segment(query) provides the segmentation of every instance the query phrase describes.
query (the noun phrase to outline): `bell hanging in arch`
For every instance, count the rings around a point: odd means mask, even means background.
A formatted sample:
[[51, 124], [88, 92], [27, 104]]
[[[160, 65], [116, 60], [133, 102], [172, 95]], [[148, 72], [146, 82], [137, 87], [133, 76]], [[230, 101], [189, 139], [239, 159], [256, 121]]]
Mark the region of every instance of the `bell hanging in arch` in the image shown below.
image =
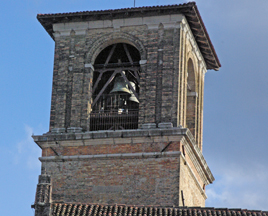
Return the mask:
[[[130, 95], [130, 98], [128, 100], [135, 103], [139, 103], [139, 101], [135, 95], [130, 88], [131, 97]], [[134, 82], [131, 81], [129, 82], [134, 90], [136, 90], [136, 86]]]
[[119, 76], [115, 78], [113, 89], [110, 92], [110, 94], [126, 94], [131, 95], [131, 91], [128, 88], [128, 86], [126, 82], [122, 76]]

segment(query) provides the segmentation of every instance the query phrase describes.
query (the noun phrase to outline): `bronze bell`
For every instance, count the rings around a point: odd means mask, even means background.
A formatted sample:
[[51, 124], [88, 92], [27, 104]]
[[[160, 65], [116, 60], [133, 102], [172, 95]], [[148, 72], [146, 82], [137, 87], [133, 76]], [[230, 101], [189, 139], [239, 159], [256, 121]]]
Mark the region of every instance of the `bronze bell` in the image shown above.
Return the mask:
[[131, 92], [128, 88], [128, 86], [126, 82], [122, 76], [118, 76], [120, 77], [116, 77], [115, 79], [113, 88], [110, 93], [112, 94], [116, 93], [121, 94], [119, 93], [124, 94], [129, 94], [130, 96]]
[[[137, 103], [139, 103], [139, 101], [135, 95], [130, 88], [131, 97], [130, 95], [130, 98], [127, 100]], [[130, 83], [134, 90], [136, 90], [136, 86], [135, 83], [130, 81], [129, 83]]]

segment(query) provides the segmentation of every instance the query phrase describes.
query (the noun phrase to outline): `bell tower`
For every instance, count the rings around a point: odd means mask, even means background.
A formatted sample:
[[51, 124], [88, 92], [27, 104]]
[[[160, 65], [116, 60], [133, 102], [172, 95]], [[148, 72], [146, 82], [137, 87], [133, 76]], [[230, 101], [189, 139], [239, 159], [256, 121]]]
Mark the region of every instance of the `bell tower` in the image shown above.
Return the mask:
[[39, 159], [42, 163], [42, 169], [37, 190], [37, 197], [34, 208], [40, 212], [54, 203], [95, 203], [174, 206], [205, 206], [206, 195], [205, 186], [213, 182], [214, 178], [202, 154], [204, 76], [208, 69], [218, 70], [221, 66], [195, 3], [191, 2], [186, 4], [98, 11], [56, 14], [40, 14], [36, 17], [55, 42], [55, 51], [50, 121], [49, 132], [39, 136], [33, 136], [34, 140], [42, 150], [42, 155]]

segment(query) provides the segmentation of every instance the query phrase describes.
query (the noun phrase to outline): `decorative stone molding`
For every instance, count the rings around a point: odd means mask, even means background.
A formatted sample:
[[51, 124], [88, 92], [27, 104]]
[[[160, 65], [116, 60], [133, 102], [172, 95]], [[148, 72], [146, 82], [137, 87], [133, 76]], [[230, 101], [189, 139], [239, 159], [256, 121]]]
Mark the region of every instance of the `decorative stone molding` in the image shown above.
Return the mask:
[[139, 39], [132, 35], [126, 33], [120, 32], [111, 32], [113, 33], [108, 33], [98, 38], [94, 41], [93, 46], [91, 46], [89, 51], [87, 52], [85, 60], [86, 62], [86, 64], [94, 64], [95, 59], [101, 50], [110, 45], [116, 43], [128, 43], [132, 45], [137, 48], [140, 53], [141, 57], [141, 59], [146, 59], [147, 55], [146, 54], [146, 50], [143, 44]]
[[94, 72], [94, 68], [92, 64], [90, 62], [89, 64], [85, 64], [85, 68], [91, 68]]
[[148, 29], [149, 30], [153, 30], [158, 29], [159, 25], [160, 24], [146, 24]]
[[197, 145], [195, 143], [194, 138], [190, 131], [188, 129], [187, 134], [188, 136], [185, 137], [186, 140], [181, 142], [183, 143], [188, 154], [197, 170], [197, 171], [202, 179], [203, 182], [207, 185], [211, 183], [215, 180], [205, 160], [201, 151]]
[[51, 206], [52, 201], [51, 198], [52, 189], [51, 176], [46, 174], [41, 174], [39, 177], [39, 181], [37, 185], [35, 201], [34, 205], [31, 207], [35, 209], [35, 216], [50, 216]]
[[198, 93], [196, 92], [187, 92], [187, 96], [192, 97], [198, 97]]
[[154, 123], [144, 123], [146, 124], [142, 124], [142, 129], [149, 129], [156, 128], [156, 124]]
[[207, 68], [206, 65], [205, 61], [197, 44], [194, 38], [193, 34], [187, 21], [185, 17], [184, 18], [182, 21], [182, 30], [186, 33], [186, 37], [189, 41], [192, 46], [192, 47], [194, 51], [193, 53], [195, 54], [198, 60], [202, 62], [202, 66], [206, 68]]
[[159, 24], [159, 23], [163, 22], [163, 24], [167, 26], [164, 28], [167, 28], [174, 27], [175, 23], [182, 20], [184, 16], [180, 14], [169, 14], [171, 15], [156, 16], [152, 16], [133, 18], [125, 18], [117, 19], [92, 21], [82, 22], [76, 22], [58, 23], [54, 23], [53, 26], [53, 31], [56, 32], [61, 33], [56, 35], [54, 32], [54, 37], [65, 36], [69, 36], [72, 29], [73, 30], [75, 31], [77, 35], [85, 35], [88, 29], [109, 28], [113, 27], [115, 31], [119, 31], [121, 27], [130, 26], [132, 26], [147, 25], [149, 29], [157, 29]]
[[50, 203], [51, 199], [51, 176], [46, 174], [43, 174], [39, 176], [39, 182], [37, 186], [35, 202], [36, 205], [44, 205], [48, 203]]
[[67, 128], [67, 133], [78, 133], [82, 132], [82, 128], [80, 127], [69, 127], [71, 128]]
[[174, 21], [175, 22], [162, 23], [164, 25], [164, 29], [168, 29], [173, 28], [171, 29], [175, 28], [176, 22]]
[[172, 122], [163, 122], [158, 124], [158, 128], [173, 128], [173, 126]]
[[65, 128], [53, 128], [51, 131], [51, 133], [57, 133], [55, 134], [60, 133], [65, 133], [66, 132]]
[[113, 154], [105, 154], [89, 155], [85, 155], [65, 156], [55, 156], [43, 157], [39, 157], [39, 160], [42, 162], [61, 161], [66, 161], [70, 160], [72, 161], [76, 160], [78, 161], [82, 160], [95, 159], [104, 159], [123, 158], [131, 158], [129, 159], [136, 158], [150, 158], [169, 157], [177, 157], [181, 155], [181, 152], [179, 151], [174, 151], [172, 152], [159, 152], [139, 153], [133, 153]]

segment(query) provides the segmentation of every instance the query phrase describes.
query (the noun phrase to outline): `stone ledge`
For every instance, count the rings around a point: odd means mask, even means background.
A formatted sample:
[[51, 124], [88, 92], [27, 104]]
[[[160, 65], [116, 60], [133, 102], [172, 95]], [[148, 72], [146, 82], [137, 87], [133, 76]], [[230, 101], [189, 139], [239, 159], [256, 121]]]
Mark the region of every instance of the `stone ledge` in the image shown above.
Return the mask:
[[177, 135], [188, 135], [187, 130], [189, 129], [185, 128], [174, 127], [172, 128], [153, 128], [145, 129], [123, 130], [114, 130], [116, 131], [108, 130], [101, 131], [79, 132], [75, 132], [65, 133], [57, 133], [59, 134], [53, 133], [46, 133], [42, 135], [34, 135], [32, 136], [34, 140], [36, 143], [41, 142], [55, 141], [72, 140], [78, 140], [95, 139], [116, 138], [120, 138], [141, 137], [162, 136]]
[[186, 135], [185, 137], [187, 141], [188, 144], [189, 142], [189, 146], [194, 155], [196, 156], [192, 157], [193, 162], [194, 162], [194, 158], [198, 160], [198, 164], [200, 164], [202, 168], [202, 170], [205, 170], [204, 174], [205, 174], [208, 180], [208, 182], [204, 182], [208, 185], [208, 184], [213, 182], [215, 179], [211, 172], [201, 151], [197, 145], [196, 146], [195, 140], [190, 130], [188, 130], [186, 131]]
[[181, 152], [179, 151], [175, 151], [173, 152], [159, 152], [139, 153], [133, 153], [113, 154], [105, 154], [89, 155], [85, 155], [65, 156], [53, 156], [43, 157], [39, 157], [39, 159], [41, 162], [52, 161], [59, 161], [74, 160], [78, 160], [97, 159], [105, 159], [124, 158], [152, 158], [171, 157], [176, 157], [181, 155]]

